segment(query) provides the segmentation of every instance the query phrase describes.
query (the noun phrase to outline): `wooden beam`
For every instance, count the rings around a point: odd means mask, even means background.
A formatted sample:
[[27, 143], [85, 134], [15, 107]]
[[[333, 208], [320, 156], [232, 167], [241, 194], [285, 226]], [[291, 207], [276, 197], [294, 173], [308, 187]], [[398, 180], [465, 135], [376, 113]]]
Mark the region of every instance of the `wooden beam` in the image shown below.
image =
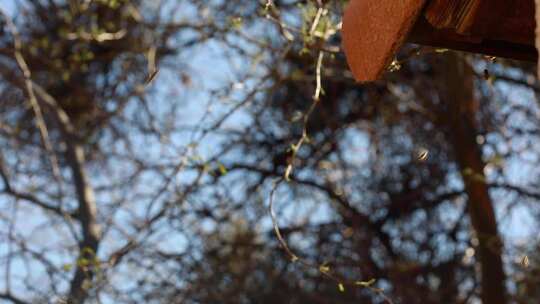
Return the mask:
[[453, 29], [458, 33], [464, 34], [469, 32], [474, 23], [474, 19], [479, 11], [481, 0], [432, 0], [426, 9], [425, 15], [427, 20], [437, 29]]
[[497, 40], [521, 44], [534, 45], [535, 18], [534, 15], [535, 9], [534, 0], [432, 0], [426, 8], [424, 14], [429, 23], [438, 29], [452, 29], [458, 34], [474, 36], [484, 39]]
[[489, 39], [485, 39], [474, 36], [457, 34], [453, 29], [438, 29], [431, 25], [425, 18], [421, 17], [417, 22], [407, 40], [408, 42], [436, 47], [456, 50], [493, 56], [532, 62], [536, 62], [538, 58], [538, 53], [534, 46], [530, 44], [522, 44], [510, 42], [502, 40]]
[[361, 82], [378, 80], [402, 45], [413, 27], [425, 3], [425, 0], [351, 0], [346, 9], [343, 19], [343, 45], [349, 65], [355, 78]]

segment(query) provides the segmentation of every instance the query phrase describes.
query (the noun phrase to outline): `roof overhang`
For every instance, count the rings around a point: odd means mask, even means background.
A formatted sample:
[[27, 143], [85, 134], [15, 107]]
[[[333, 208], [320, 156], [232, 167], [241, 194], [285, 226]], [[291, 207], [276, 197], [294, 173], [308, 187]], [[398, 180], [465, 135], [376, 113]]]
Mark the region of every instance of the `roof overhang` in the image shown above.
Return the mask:
[[534, 62], [538, 57], [535, 45], [535, 0], [351, 0], [345, 11], [343, 22], [343, 44], [349, 65], [356, 79], [361, 82], [372, 81], [379, 79], [404, 43], [409, 42], [441, 48], [445, 48]]

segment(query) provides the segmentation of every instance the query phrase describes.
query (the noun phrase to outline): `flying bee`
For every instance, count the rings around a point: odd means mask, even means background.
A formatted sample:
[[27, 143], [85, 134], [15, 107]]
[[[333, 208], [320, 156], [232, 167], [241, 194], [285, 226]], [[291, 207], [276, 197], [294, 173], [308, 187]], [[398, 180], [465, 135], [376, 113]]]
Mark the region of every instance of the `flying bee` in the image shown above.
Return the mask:
[[415, 160], [420, 161], [418, 162], [423, 162], [427, 160], [429, 156], [429, 150], [425, 148], [421, 147], [419, 148], [417, 148], [415, 152]]
[[529, 265], [530, 264], [529, 259], [527, 255], [524, 255], [521, 260], [520, 263], [523, 268], [527, 268]]

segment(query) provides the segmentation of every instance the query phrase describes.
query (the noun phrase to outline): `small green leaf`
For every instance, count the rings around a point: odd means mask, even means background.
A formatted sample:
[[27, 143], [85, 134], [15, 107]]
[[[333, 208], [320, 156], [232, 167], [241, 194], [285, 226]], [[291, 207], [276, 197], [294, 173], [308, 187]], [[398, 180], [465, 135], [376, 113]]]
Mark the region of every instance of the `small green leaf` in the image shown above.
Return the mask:
[[295, 111], [291, 119], [292, 122], [296, 122], [302, 119], [303, 117], [303, 113], [299, 111]]
[[470, 167], [466, 167], [468, 168], [463, 169], [462, 173], [464, 177], [465, 176], [469, 176], [474, 174], [474, 172]]
[[222, 163], [218, 164], [218, 168], [221, 175], [226, 175], [228, 171], [227, 171], [226, 167], [222, 164], [220, 164]]
[[90, 263], [90, 261], [88, 259], [84, 258], [80, 258], [79, 260], [78, 258], [77, 265], [80, 267], [84, 267], [89, 265]]
[[66, 271], [66, 272], [71, 270], [73, 266], [74, 265], [67, 263], [69, 264], [64, 264], [62, 267], [63, 270]]
[[243, 19], [240, 17], [234, 17], [230, 19], [230, 23], [232, 28], [236, 29], [240, 29], [242, 27], [243, 23]]
[[330, 267], [328, 267], [328, 266], [324, 264], [319, 266], [319, 271], [323, 273], [327, 273], [330, 271]]
[[345, 292], [345, 288], [343, 284], [341, 283], [339, 283], [338, 286], [339, 291], [341, 292]]

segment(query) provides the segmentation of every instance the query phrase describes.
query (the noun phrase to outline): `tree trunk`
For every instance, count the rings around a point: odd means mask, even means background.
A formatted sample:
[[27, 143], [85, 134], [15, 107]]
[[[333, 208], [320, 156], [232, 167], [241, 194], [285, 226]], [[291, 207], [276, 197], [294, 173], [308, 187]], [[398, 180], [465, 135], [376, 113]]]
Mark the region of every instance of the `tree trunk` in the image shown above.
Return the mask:
[[442, 66], [440, 88], [440, 97], [445, 103], [448, 111], [442, 119], [447, 124], [449, 140], [452, 146], [464, 183], [468, 199], [468, 213], [478, 241], [477, 257], [481, 270], [481, 299], [484, 304], [502, 304], [507, 303], [505, 280], [505, 276], [501, 254], [503, 245], [498, 233], [498, 229], [492, 200], [489, 195], [484, 173], [485, 164], [482, 159], [482, 152], [476, 140], [477, 132], [475, 118], [477, 111], [477, 102], [474, 95], [474, 79], [472, 68], [468, 62], [458, 53], [449, 52]]
[[88, 296], [88, 290], [95, 274], [94, 270], [99, 242], [101, 236], [100, 227], [97, 218], [97, 209], [94, 192], [84, 167], [85, 163], [84, 147], [75, 140], [69, 139], [72, 136], [67, 135], [66, 145], [68, 146], [66, 155], [68, 161], [68, 165], [71, 171], [78, 201], [78, 218], [80, 222], [82, 231], [82, 239], [79, 244], [79, 255], [76, 262], [76, 268], [74, 277], [71, 282], [69, 298], [68, 303], [78, 304], [83, 303]]

